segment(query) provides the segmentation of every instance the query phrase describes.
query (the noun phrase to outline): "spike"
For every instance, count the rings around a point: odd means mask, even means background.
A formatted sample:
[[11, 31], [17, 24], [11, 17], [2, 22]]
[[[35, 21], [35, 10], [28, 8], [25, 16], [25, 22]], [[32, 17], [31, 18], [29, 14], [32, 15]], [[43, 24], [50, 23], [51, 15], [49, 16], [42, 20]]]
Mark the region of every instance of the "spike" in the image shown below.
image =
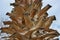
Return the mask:
[[5, 33], [3, 32], [10, 34], [12, 34], [16, 32], [13, 28], [9, 27], [7, 28], [1, 28], [2, 31], [0, 32]]
[[15, 14], [7, 12], [6, 15], [7, 15], [11, 17], [11, 16], [15, 16]]
[[43, 9], [38, 12], [38, 14], [36, 14], [37, 18], [39, 18], [42, 14], [46, 13], [46, 11], [50, 8], [52, 7], [48, 4], [48, 5], [43, 8]]
[[50, 26], [55, 18], [55, 16], [50, 16], [45, 23], [44, 22], [43, 28], [47, 29], [45, 30], [49, 29]]
[[4, 21], [4, 23], [3, 21], [4, 25], [8, 25], [12, 24], [12, 21]]
[[14, 6], [18, 6], [18, 4], [16, 3], [12, 3], [9, 5]]
[[33, 18], [38, 10], [38, 9], [41, 10], [41, 8], [42, 4], [40, 3], [37, 4], [36, 3], [33, 9], [32, 9], [30, 14], [31, 20]]

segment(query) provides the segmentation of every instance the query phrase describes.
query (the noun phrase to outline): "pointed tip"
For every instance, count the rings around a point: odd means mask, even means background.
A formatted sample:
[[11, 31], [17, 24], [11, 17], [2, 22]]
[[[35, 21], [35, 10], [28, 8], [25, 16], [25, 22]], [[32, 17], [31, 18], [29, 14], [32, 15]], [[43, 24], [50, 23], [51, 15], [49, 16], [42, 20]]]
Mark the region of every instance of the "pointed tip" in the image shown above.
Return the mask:
[[18, 4], [14, 3], [10, 3], [11, 6], [18, 6]]
[[48, 15], [48, 13], [44, 13], [47, 15]]
[[50, 18], [50, 17], [54, 20], [56, 20], [56, 19], [55, 15], [48, 17]]
[[3, 24], [6, 25], [6, 23], [7, 22], [3, 21]]
[[15, 5], [15, 3], [10, 3], [10, 5]]
[[7, 15], [9, 15], [8, 11], [6, 14]]
[[56, 20], [55, 14], [54, 16], [54, 20]]
[[52, 7], [49, 3], [47, 6]]

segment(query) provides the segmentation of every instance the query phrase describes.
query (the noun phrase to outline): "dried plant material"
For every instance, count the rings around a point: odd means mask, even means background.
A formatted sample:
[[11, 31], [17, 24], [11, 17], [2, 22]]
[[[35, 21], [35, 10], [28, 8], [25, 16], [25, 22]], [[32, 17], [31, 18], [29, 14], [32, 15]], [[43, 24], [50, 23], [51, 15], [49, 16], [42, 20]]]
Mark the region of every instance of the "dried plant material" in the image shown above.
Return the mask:
[[43, 28], [45, 28], [47, 31], [49, 29], [51, 24], [52, 24], [53, 20], [56, 20], [56, 17], [54, 16], [50, 16], [52, 17], [49, 17], [47, 21], [44, 23]]
[[39, 18], [42, 14], [46, 13], [49, 8], [51, 8], [51, 6], [49, 4], [46, 6], [35, 15], [35, 18]]
[[11, 27], [7, 27], [9, 28], [1, 28], [2, 32], [1, 30], [2, 33], [14, 34], [16, 31]]
[[2, 22], [5, 24], [3, 25], [8, 25], [10, 26], [6, 28], [5, 26], [5, 28], [1, 28], [0, 30], [2, 30], [1, 33], [5, 33], [12, 34], [8, 37], [2, 37], [5, 38], [9, 38], [9, 40], [48, 40], [52, 39], [53, 40], [53, 38], [58, 37], [60, 35], [56, 30], [50, 29], [50, 25], [52, 24], [55, 19], [56, 21], [56, 17], [54, 16], [52, 16], [48, 17], [48, 13], [47, 12], [50, 7], [51, 9], [51, 5], [49, 5], [49, 4], [45, 6], [45, 7], [41, 9], [42, 5], [42, 0], [15, 0], [15, 3], [12, 3], [9, 5], [13, 6], [14, 6], [14, 7], [11, 13], [7, 12], [6, 16], [7, 14], [12, 21], [6, 21]]

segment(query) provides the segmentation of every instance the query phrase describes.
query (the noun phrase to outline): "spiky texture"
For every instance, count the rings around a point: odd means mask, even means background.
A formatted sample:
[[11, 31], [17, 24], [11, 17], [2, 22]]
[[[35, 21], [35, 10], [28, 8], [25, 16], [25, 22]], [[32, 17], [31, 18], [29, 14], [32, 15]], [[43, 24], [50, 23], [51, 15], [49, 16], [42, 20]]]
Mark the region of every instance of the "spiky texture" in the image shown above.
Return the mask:
[[11, 13], [8, 12], [6, 15], [10, 16], [10, 17], [12, 21], [4, 21], [3, 23], [6, 25], [11, 25], [7, 28], [1, 28], [2, 32], [4, 32], [12, 35], [8, 37], [4, 37], [7, 38], [11, 38], [8, 40], [48, 40], [52, 39], [53, 40], [53, 38], [59, 36], [59, 34], [56, 30], [50, 29], [50, 26], [55, 19], [56, 21], [56, 17], [54, 15], [49, 17], [48, 16], [47, 18], [48, 14], [47, 12], [50, 7], [51, 9], [51, 6], [49, 4], [47, 5], [43, 8], [41, 8], [42, 6], [42, 0], [15, 0], [15, 3], [11, 3], [10, 5], [14, 6], [14, 7]]

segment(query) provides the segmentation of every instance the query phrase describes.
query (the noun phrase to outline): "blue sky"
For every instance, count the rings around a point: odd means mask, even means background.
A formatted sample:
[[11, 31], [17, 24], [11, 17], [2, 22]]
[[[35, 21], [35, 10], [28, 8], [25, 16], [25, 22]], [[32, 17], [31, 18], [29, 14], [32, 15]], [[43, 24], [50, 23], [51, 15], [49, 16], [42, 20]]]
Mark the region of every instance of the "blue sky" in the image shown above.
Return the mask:
[[[56, 16], [56, 21], [53, 22], [51, 26], [51, 28], [55, 29], [56, 30], [60, 33], [60, 0], [43, 0], [43, 7], [47, 5], [48, 4], [52, 5], [52, 9], [51, 7], [48, 11], [49, 16], [54, 15]], [[14, 2], [14, 0], [0, 0], [0, 28], [2, 25], [2, 21], [9, 20], [10, 20], [8, 16], [6, 16], [6, 12], [10, 12], [12, 10], [12, 6], [9, 6], [11, 5], [9, 4]]]

